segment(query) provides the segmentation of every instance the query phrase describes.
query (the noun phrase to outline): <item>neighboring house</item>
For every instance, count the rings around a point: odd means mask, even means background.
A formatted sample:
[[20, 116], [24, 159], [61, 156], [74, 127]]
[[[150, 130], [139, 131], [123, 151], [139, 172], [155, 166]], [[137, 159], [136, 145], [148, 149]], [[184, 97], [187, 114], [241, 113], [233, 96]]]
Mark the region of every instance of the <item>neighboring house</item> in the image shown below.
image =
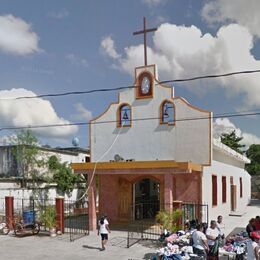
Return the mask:
[[[110, 104], [105, 112], [91, 121], [89, 139], [91, 154], [90, 163], [78, 163], [72, 164], [73, 171], [87, 174], [92, 181], [89, 191], [90, 227], [95, 229], [95, 177], [99, 177], [99, 212], [108, 214], [112, 221], [128, 221], [131, 215], [138, 219], [136, 206], [142, 204], [142, 211], [145, 218], [155, 214], [158, 209], [171, 209], [173, 201], [193, 202], [198, 204], [205, 203], [209, 206], [209, 219], [215, 219], [220, 214], [225, 216], [232, 212], [244, 210], [250, 199], [250, 176], [244, 169], [245, 163], [250, 162], [247, 158], [237, 153], [212, 138], [212, 112], [195, 107], [181, 97], [175, 97], [173, 88], [159, 83], [155, 65], [136, 68], [134, 82], [135, 88], [120, 91], [118, 101]], [[145, 208], [146, 202], [156, 206]]]
[[[4, 145], [0, 147], [0, 198], [10, 195], [17, 197], [25, 197], [27, 198], [31, 196], [32, 190], [25, 188], [21, 188], [21, 180], [23, 179], [23, 175], [21, 169], [20, 164], [14, 156], [12, 150], [14, 145]], [[40, 147], [40, 156], [46, 159], [53, 155], [57, 156], [62, 162], [67, 162], [68, 164], [78, 162], [88, 162], [90, 158], [90, 154], [88, 149], [84, 149], [79, 147], [57, 148]], [[55, 186], [48, 187], [47, 183], [41, 183], [39, 189], [48, 189], [50, 198], [56, 197], [56, 191]], [[47, 166], [38, 170], [40, 174], [48, 174]], [[30, 185], [30, 175], [27, 180]]]

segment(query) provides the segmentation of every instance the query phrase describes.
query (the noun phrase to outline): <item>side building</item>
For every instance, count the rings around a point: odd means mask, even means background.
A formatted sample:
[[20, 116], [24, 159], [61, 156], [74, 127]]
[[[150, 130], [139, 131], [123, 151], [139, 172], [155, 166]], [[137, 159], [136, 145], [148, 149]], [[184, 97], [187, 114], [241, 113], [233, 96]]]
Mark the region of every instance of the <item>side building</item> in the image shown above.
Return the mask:
[[[2, 145], [0, 148], [0, 198], [4, 198], [6, 196], [13, 196], [17, 198], [29, 198], [33, 190], [27, 187], [23, 187], [22, 182], [24, 177], [21, 168], [22, 168], [20, 164], [15, 157], [13, 153], [14, 145]], [[81, 162], [81, 163], [90, 161], [90, 153], [88, 149], [77, 147], [55, 148], [39, 147], [40, 151], [40, 158], [48, 158], [53, 155], [60, 159], [61, 162], [67, 162], [68, 164]], [[47, 183], [41, 182], [39, 189], [46, 190], [50, 198], [56, 198], [56, 191], [55, 184], [51, 185]], [[39, 169], [39, 174], [41, 175], [48, 174], [47, 166]], [[29, 175], [26, 181], [30, 185], [31, 179]], [[74, 192], [72, 198], [76, 196], [76, 192]]]

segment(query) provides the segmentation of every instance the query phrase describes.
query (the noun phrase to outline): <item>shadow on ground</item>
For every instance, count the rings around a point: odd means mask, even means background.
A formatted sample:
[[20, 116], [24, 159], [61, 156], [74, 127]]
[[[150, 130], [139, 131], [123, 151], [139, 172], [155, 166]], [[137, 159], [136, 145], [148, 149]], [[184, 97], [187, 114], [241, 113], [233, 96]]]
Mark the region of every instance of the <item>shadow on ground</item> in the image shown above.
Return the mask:
[[91, 249], [93, 249], [101, 251], [103, 249], [101, 247], [97, 247], [85, 245], [81, 246], [84, 248]]
[[258, 199], [253, 199], [251, 200], [249, 205], [252, 206], [256, 206], [260, 207], [260, 200]]

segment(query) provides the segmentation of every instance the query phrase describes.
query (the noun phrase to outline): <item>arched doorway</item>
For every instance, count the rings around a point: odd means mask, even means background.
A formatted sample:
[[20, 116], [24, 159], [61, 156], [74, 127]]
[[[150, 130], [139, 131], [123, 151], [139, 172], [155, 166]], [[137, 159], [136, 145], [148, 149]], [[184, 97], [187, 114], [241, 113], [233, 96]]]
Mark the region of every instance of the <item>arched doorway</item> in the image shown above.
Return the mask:
[[134, 219], [138, 220], [139, 219], [145, 219], [154, 218], [157, 213], [160, 209], [160, 186], [159, 182], [152, 179], [146, 178], [134, 183]]

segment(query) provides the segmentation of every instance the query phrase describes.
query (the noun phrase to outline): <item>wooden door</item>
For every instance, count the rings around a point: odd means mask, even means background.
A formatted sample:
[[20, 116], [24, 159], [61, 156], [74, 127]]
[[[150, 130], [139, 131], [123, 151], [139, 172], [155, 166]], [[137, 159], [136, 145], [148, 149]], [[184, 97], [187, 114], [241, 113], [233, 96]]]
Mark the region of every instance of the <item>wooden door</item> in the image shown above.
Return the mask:
[[236, 209], [236, 205], [237, 207], [236, 203], [237, 203], [236, 199], [236, 195], [237, 189], [236, 185], [233, 185], [232, 183], [231, 188], [231, 211], [235, 211]]
[[132, 183], [125, 179], [121, 178], [119, 178], [119, 186], [118, 203], [118, 208], [119, 220], [124, 221], [129, 220], [130, 218], [131, 211], [130, 209], [132, 202]]

